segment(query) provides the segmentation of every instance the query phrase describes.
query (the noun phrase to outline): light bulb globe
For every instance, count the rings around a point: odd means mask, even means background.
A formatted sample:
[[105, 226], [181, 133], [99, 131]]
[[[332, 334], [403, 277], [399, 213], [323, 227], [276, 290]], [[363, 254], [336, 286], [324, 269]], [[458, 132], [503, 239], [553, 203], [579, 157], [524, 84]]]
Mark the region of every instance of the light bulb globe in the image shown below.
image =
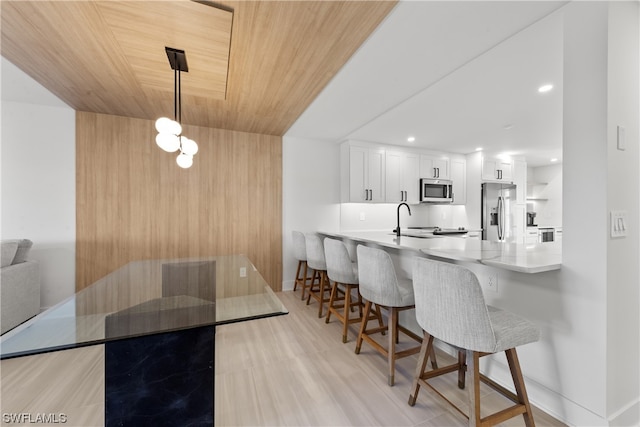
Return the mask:
[[163, 150], [167, 152], [173, 152], [177, 151], [180, 147], [180, 140], [176, 135], [168, 133], [159, 133], [156, 137], [156, 142], [159, 147]]
[[166, 117], [162, 117], [158, 119], [157, 119], [155, 123], [155, 127], [158, 132], [161, 133], [171, 133], [173, 120], [170, 119]]
[[187, 155], [191, 155], [191, 156], [195, 155], [198, 151], [198, 146], [196, 142], [190, 139], [183, 136], [181, 138], [181, 152]]
[[179, 167], [186, 169], [191, 167], [193, 163], [193, 156], [182, 153], [177, 156], [176, 161]]

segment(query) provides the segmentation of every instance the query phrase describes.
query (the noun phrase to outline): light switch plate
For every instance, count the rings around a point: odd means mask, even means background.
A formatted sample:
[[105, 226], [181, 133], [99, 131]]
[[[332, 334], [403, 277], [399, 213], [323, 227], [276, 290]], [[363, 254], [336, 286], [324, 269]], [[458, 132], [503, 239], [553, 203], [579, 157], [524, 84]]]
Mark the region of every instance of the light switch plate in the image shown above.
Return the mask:
[[628, 227], [628, 215], [627, 211], [619, 210], [615, 211], [610, 211], [610, 235], [612, 238], [623, 237], [627, 237]]

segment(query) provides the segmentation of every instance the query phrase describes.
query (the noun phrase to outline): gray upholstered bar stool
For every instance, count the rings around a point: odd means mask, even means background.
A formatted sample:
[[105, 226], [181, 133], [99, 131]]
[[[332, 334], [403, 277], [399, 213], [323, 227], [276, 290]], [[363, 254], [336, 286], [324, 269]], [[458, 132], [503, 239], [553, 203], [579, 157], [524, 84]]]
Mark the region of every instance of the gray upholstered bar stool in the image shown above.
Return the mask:
[[331, 291], [327, 274], [327, 269], [323, 244], [321, 238], [316, 234], [306, 232], [305, 236], [307, 259], [308, 266], [312, 268], [314, 272], [306, 303], [308, 305], [312, 297], [319, 302], [318, 317], [322, 317], [324, 304], [329, 301], [330, 291]]
[[303, 233], [299, 231], [292, 231], [293, 246], [294, 252], [294, 256], [298, 261], [294, 285], [294, 292], [299, 284], [302, 288], [302, 292], [301, 299], [304, 300], [307, 288], [311, 286], [313, 281], [313, 274], [310, 278], [308, 275], [308, 269], [305, 237]]
[[[325, 257], [326, 261], [328, 278], [333, 282], [326, 319], [326, 323], [330, 322], [331, 315], [333, 314], [343, 323], [342, 337], [343, 343], [347, 343], [348, 325], [354, 323], [360, 323], [363, 315], [363, 307], [362, 298], [358, 290], [359, 285], [358, 280], [358, 267], [357, 263], [352, 261], [349, 255], [347, 248], [343, 242], [337, 239], [325, 238], [324, 241]], [[350, 317], [350, 312], [353, 307], [357, 307], [359, 313], [358, 317]], [[357, 299], [353, 300], [353, 291], [355, 290]], [[382, 320], [378, 316], [374, 315], [370, 318]], [[342, 298], [339, 294], [343, 294]]]
[[[469, 403], [469, 426], [494, 425], [521, 414], [527, 427], [535, 426], [516, 351], [516, 347], [539, 340], [539, 329], [529, 321], [509, 312], [486, 306], [481, 287], [475, 274], [463, 266], [421, 258], [416, 258], [413, 275], [417, 321], [426, 333], [424, 339], [409, 400], [409, 405], [414, 406], [421, 385], [429, 386], [442, 396], [427, 380], [462, 367], [453, 365], [453, 369], [442, 368], [425, 372], [427, 361], [435, 338], [466, 352], [466, 362], [471, 384], [468, 385]], [[479, 371], [479, 357], [505, 351], [517, 394], [512, 393], [483, 375]], [[482, 418], [480, 411], [480, 379], [513, 401], [516, 405]]]
[[[417, 346], [400, 351], [396, 351], [396, 345], [399, 340], [398, 331], [402, 331], [406, 335], [420, 343], [422, 339], [412, 332], [398, 324], [398, 315], [400, 311], [414, 309], [414, 298], [411, 279], [398, 279], [390, 256], [385, 250], [358, 245], [357, 252], [360, 292], [366, 302], [360, 329], [356, 344], [355, 352], [359, 355], [363, 340], [368, 342], [375, 349], [388, 359], [388, 382], [390, 386], [394, 385], [395, 369], [395, 360], [418, 353], [421, 347]], [[383, 325], [373, 329], [366, 329], [373, 303], [378, 311], [380, 307], [388, 309], [387, 327]], [[371, 337], [372, 334], [384, 332], [386, 329], [388, 337], [388, 347], [384, 347]]]

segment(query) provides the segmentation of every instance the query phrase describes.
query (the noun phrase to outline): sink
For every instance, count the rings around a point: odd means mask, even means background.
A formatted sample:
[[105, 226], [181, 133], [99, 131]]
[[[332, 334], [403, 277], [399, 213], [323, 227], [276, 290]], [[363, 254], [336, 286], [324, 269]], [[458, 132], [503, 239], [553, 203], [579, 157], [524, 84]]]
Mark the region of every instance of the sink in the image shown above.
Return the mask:
[[[429, 239], [442, 238], [442, 236], [438, 236], [430, 234], [417, 234], [419, 233], [413, 234], [401, 233], [401, 237], [409, 237], [423, 239]], [[394, 233], [388, 233], [391, 235], [397, 235]]]

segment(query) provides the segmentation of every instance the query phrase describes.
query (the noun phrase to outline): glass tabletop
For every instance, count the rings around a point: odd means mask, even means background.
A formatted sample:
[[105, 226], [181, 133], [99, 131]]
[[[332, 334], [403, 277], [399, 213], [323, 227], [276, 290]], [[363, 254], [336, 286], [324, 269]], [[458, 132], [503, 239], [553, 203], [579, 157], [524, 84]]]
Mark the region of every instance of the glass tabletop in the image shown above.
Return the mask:
[[42, 313], [0, 337], [0, 359], [4, 359], [62, 349], [99, 344], [114, 340], [211, 325], [216, 325], [288, 313], [286, 309], [247, 257], [242, 254], [216, 257], [134, 261], [109, 274], [66, 300]]

